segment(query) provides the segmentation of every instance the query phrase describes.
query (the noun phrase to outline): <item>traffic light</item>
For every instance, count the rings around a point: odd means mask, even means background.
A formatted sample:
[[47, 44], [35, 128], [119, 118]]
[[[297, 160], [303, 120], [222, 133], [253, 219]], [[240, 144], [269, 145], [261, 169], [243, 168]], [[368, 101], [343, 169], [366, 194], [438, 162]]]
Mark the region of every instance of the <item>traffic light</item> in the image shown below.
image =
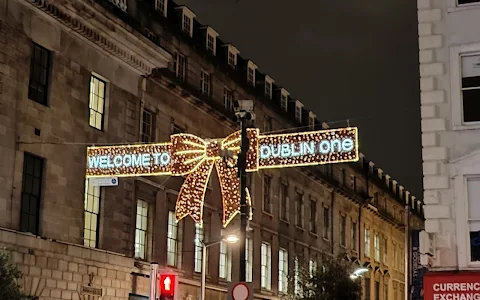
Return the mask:
[[160, 300], [174, 300], [176, 281], [176, 275], [166, 274], [161, 274], [159, 277], [159, 281], [160, 289], [159, 287], [160, 293]]

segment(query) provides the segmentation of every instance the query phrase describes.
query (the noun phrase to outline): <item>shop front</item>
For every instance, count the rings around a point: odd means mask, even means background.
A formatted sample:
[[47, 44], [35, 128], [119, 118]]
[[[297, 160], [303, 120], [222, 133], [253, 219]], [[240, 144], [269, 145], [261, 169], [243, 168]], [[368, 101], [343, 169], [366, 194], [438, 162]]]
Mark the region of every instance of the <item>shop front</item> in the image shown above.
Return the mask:
[[424, 275], [424, 300], [480, 300], [480, 272], [472, 272], [463, 271], [459, 272], [431, 272]]

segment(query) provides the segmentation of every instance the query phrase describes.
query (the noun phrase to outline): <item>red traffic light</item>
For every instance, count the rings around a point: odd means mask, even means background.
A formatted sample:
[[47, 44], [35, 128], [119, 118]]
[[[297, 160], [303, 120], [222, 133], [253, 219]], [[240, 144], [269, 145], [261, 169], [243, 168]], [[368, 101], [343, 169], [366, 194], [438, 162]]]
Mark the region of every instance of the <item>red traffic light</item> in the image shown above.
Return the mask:
[[176, 276], [174, 275], [168, 275], [162, 274], [161, 273], [159, 282], [160, 288], [160, 292], [161, 296], [166, 297], [172, 297], [174, 296], [176, 280]]

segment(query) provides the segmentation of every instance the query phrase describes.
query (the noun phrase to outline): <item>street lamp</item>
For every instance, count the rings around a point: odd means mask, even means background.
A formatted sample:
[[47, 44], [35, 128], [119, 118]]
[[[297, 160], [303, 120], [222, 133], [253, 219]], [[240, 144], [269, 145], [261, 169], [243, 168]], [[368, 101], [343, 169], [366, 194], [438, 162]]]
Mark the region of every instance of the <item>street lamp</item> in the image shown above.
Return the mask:
[[206, 243], [203, 241], [199, 241], [202, 245], [202, 260], [201, 281], [201, 296], [200, 300], [205, 300], [205, 296], [206, 274], [206, 264], [207, 248], [222, 243], [220, 242], [224, 241], [231, 244], [235, 243], [239, 241], [239, 237], [234, 234], [230, 234], [220, 239], [221, 240], [210, 242], [211, 243]]
[[350, 276], [351, 279], [354, 280], [358, 278], [358, 277], [362, 277], [363, 274], [369, 271], [367, 268], [359, 268], [355, 270]]

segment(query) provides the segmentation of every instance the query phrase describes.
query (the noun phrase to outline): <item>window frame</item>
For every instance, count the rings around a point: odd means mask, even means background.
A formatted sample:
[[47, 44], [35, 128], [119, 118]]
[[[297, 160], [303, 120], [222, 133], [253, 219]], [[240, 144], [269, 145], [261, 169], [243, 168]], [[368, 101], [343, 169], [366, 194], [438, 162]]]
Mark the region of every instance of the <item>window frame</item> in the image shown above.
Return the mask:
[[[272, 275], [272, 249], [271, 244], [265, 241], [262, 241], [261, 248], [261, 275], [260, 277], [261, 289], [264, 290], [270, 291], [272, 282], [271, 283]], [[266, 256], [266, 263], [264, 266], [264, 256]], [[268, 252], [264, 254], [264, 248]], [[265, 279], [265, 286], [264, 284], [264, 277]], [[266, 274], [263, 273], [266, 272]]]
[[347, 244], [346, 232], [347, 228], [347, 219], [346, 215], [340, 215], [340, 246], [344, 248], [346, 248]]
[[[272, 178], [270, 175], [264, 174], [262, 179], [263, 183], [262, 192], [263, 192], [262, 197], [262, 212], [269, 214], [272, 214]], [[268, 204], [268, 207], [265, 206]], [[268, 203], [265, 202], [267, 201]]]
[[279, 249], [278, 264], [278, 292], [284, 294], [288, 292], [288, 276], [289, 272], [288, 263], [288, 250], [285, 248], [280, 247]]
[[[29, 232], [33, 234], [38, 236], [40, 232], [40, 213], [42, 206], [43, 195], [45, 176], [45, 165], [46, 160], [42, 157], [33, 154], [28, 152], [24, 152], [24, 158], [22, 170], [22, 188], [21, 193], [20, 214], [19, 227], [21, 232]], [[27, 196], [27, 190], [25, 186], [26, 182], [26, 176], [31, 176], [31, 184], [33, 185], [35, 181], [35, 177], [37, 177], [38, 183], [38, 191], [36, 196], [28, 192], [28, 197], [36, 197], [35, 201], [36, 205], [36, 210], [34, 213], [35, 220], [34, 223], [34, 230], [30, 230], [31, 224], [27, 225], [27, 229], [23, 229], [22, 222], [24, 214], [24, 197]], [[26, 164], [27, 158], [31, 159], [33, 164], [32, 169], [33, 174], [28, 174], [27, 171], [28, 168]], [[39, 170], [39, 176], [35, 176], [36, 163], [40, 163]], [[29, 214], [27, 214], [29, 221], [32, 214], [29, 209]], [[33, 186], [29, 189], [33, 190]], [[31, 201], [29, 201], [29, 208]]]
[[303, 121], [303, 104], [299, 101], [297, 100], [295, 104], [295, 120], [300, 123]]
[[268, 97], [271, 101], [273, 94], [273, 85], [274, 81], [267, 75], [266, 74], [265, 78], [264, 95]]
[[[155, 141], [155, 113], [151, 110], [148, 109], [144, 107], [142, 111], [142, 115], [141, 134], [141, 142], [144, 143], [150, 143]], [[149, 115], [149, 119], [150, 123], [146, 122], [145, 119], [146, 115]], [[143, 128], [150, 128], [150, 132], [146, 133]]]
[[379, 233], [374, 233], [374, 261], [379, 262], [380, 262], [381, 258], [381, 252], [380, 237]]
[[279, 202], [280, 206], [279, 215], [280, 220], [287, 222], [289, 221], [289, 198], [288, 194], [289, 188], [288, 184], [282, 183], [280, 183], [279, 190]]
[[[212, 28], [208, 26], [207, 27], [205, 35], [206, 50], [210, 52], [215, 56], [216, 55], [217, 39], [217, 38], [219, 34]], [[212, 40], [211, 47], [210, 44], [210, 37]]]
[[310, 198], [310, 208], [309, 227], [310, 233], [317, 234], [318, 223], [317, 220], [318, 213], [317, 208], [318, 210], [318, 204], [316, 199]]
[[205, 229], [197, 224], [195, 225], [194, 248], [194, 272], [197, 273], [201, 273], [202, 271], [203, 257], [203, 244], [205, 237]]
[[229, 111], [233, 111], [234, 94], [233, 90], [229, 88], [226, 86], [224, 86], [224, 91], [223, 95], [224, 103], [224, 107]]
[[[182, 267], [182, 259], [183, 237], [183, 222], [181, 221], [177, 223], [175, 216], [175, 212], [172, 210], [168, 210], [167, 245], [167, 253], [166, 262], [167, 266], [172, 267], [179, 269]], [[176, 228], [175, 238], [170, 237], [170, 228]], [[174, 264], [171, 264], [169, 260], [169, 253], [173, 253], [174, 257]], [[170, 240], [174, 241], [175, 247], [174, 251], [172, 252], [170, 248]]]
[[[178, 52], [176, 52], [175, 55], [173, 68], [176, 76], [178, 78], [182, 81], [186, 81], [187, 69], [187, 60], [186, 56]], [[182, 64], [179, 63], [181, 57], [182, 61]], [[182, 71], [182, 72], [179, 71], [183, 70]]]
[[[218, 265], [219, 271], [219, 278], [222, 280], [231, 281], [232, 269], [232, 253], [231, 248], [227, 242], [223, 240], [221, 242], [220, 240], [219, 251], [219, 261]], [[225, 230], [221, 229], [221, 235], [219, 236], [225, 236]], [[222, 259], [224, 259], [224, 265], [222, 265]]]
[[[84, 194], [84, 211], [83, 218], [84, 216], [83, 236], [83, 240], [84, 246], [91, 248], [98, 248], [99, 246], [100, 228], [100, 218], [102, 201], [103, 191], [102, 187], [98, 186], [96, 188], [98, 188], [98, 212], [88, 211], [85, 208], [85, 202], [87, 198], [87, 196], [91, 196], [95, 197], [95, 195], [89, 195], [87, 192], [89, 187], [88, 180], [89, 179], [86, 179], [84, 185], [85, 183]], [[86, 245], [85, 233], [86, 227], [86, 214], [87, 212], [92, 214], [96, 214], [97, 218], [96, 230], [95, 237], [95, 244], [94, 246], [88, 245]], [[95, 188], [96, 187], [94, 185], [93, 188]], [[90, 230], [92, 229], [87, 229]]]
[[203, 96], [211, 97], [211, 84], [212, 86], [211, 74], [206, 71], [207, 70], [201, 69], [200, 88], [200, 90]]
[[256, 71], [258, 67], [251, 61], [248, 61], [247, 66], [247, 82], [248, 84], [253, 86], [254, 88], [256, 85]]
[[353, 251], [357, 251], [357, 231], [357, 222], [352, 219], [351, 218], [350, 235], [350, 243], [351, 243], [350, 247]]
[[[135, 227], [134, 250], [134, 259], [143, 260], [147, 260], [148, 256], [148, 241], [149, 221], [148, 216], [149, 218], [149, 213], [150, 205], [148, 201], [141, 199], [137, 199], [136, 212], [135, 214], [136, 218]], [[137, 244], [141, 246], [141, 241], [137, 241], [137, 232], [143, 232], [144, 235], [143, 254], [139, 252], [137, 252]], [[139, 227], [138, 220], [139, 216], [140, 216], [141, 219], [145, 218], [145, 229]], [[139, 204], [142, 205], [141, 209], [146, 208], [146, 215], [141, 214], [139, 215]], [[144, 207], [143, 204], [147, 205]], [[140, 253], [138, 256], [137, 253]]]
[[188, 14], [184, 12], [182, 14], [182, 31], [188, 33], [191, 37], [193, 34], [193, 16], [191, 16]]
[[323, 230], [322, 235], [323, 239], [328, 240], [330, 239], [330, 222], [331, 224], [330, 208], [327, 206], [323, 206]]
[[[32, 42], [32, 52], [31, 52], [29, 76], [28, 91], [27, 98], [37, 103], [48, 107], [50, 98], [49, 95], [51, 88], [51, 80], [52, 68], [53, 52], [37, 43]], [[31, 86], [34, 74], [36, 69], [35, 66], [45, 68], [45, 76], [44, 95], [41, 102], [37, 99], [33, 99], [32, 95]], [[46, 60], [46, 66], [41, 66], [41, 63], [37, 63], [35, 60], [35, 51], [37, 47], [41, 53], [46, 52], [47, 55]]]
[[245, 243], [246, 249], [245, 248], [246, 256], [245, 255], [246, 262], [246, 280], [247, 282], [251, 282], [253, 278], [253, 252], [254, 248], [253, 243], [253, 238], [249, 237], [246, 237], [246, 245]]
[[463, 56], [480, 55], [480, 43], [475, 43], [473, 44], [467, 44], [451, 47], [450, 48], [450, 66], [451, 70], [450, 75], [450, 82], [451, 90], [450, 95], [452, 104], [452, 129], [455, 130], [476, 129], [480, 129], [480, 121], [476, 122], [471, 122], [465, 123], [463, 120], [463, 108], [462, 85], [462, 64], [461, 60]]
[[469, 206], [467, 186], [467, 180], [470, 178], [480, 178], [480, 150], [477, 150], [464, 156], [451, 161], [450, 170], [450, 174], [453, 179], [454, 192], [455, 202], [455, 216], [456, 230], [457, 256], [458, 266], [459, 270], [477, 270], [480, 265], [480, 262], [474, 262], [470, 261], [471, 257], [470, 250], [470, 241], [468, 219]]
[[[155, 0], [155, 10], [159, 11], [164, 17], [167, 17], [168, 1], [169, 0]], [[160, 8], [162, 4], [163, 8], [163, 9]]]
[[297, 228], [304, 229], [305, 224], [304, 215], [304, 210], [305, 212], [304, 205], [305, 207], [304, 200], [304, 195], [302, 191], [296, 190], [295, 191], [295, 225]]
[[280, 105], [282, 110], [286, 112], [288, 112], [288, 104], [289, 100], [288, 98], [290, 94], [286, 90], [282, 89], [281, 88], [280, 99]]
[[367, 227], [365, 227], [364, 230], [364, 256], [368, 258], [371, 258], [371, 240], [370, 229]]
[[[107, 114], [107, 109], [108, 93], [109, 89], [108, 86], [109, 82], [104, 78], [95, 73], [90, 73], [89, 96], [89, 126], [99, 131], [105, 132], [106, 130], [107, 124], [106, 120]], [[103, 83], [104, 87], [103, 96], [104, 96], [103, 101], [103, 105], [102, 112], [96, 110], [91, 107], [92, 103], [92, 81], [94, 81], [96, 80]], [[91, 124], [91, 115], [93, 109], [93, 112], [101, 115], [101, 123], [100, 128], [97, 127]], [[100, 97], [100, 95], [95, 95], [94, 93], [94, 96], [96, 96]], [[98, 106], [97, 104], [97, 108], [98, 110]]]

